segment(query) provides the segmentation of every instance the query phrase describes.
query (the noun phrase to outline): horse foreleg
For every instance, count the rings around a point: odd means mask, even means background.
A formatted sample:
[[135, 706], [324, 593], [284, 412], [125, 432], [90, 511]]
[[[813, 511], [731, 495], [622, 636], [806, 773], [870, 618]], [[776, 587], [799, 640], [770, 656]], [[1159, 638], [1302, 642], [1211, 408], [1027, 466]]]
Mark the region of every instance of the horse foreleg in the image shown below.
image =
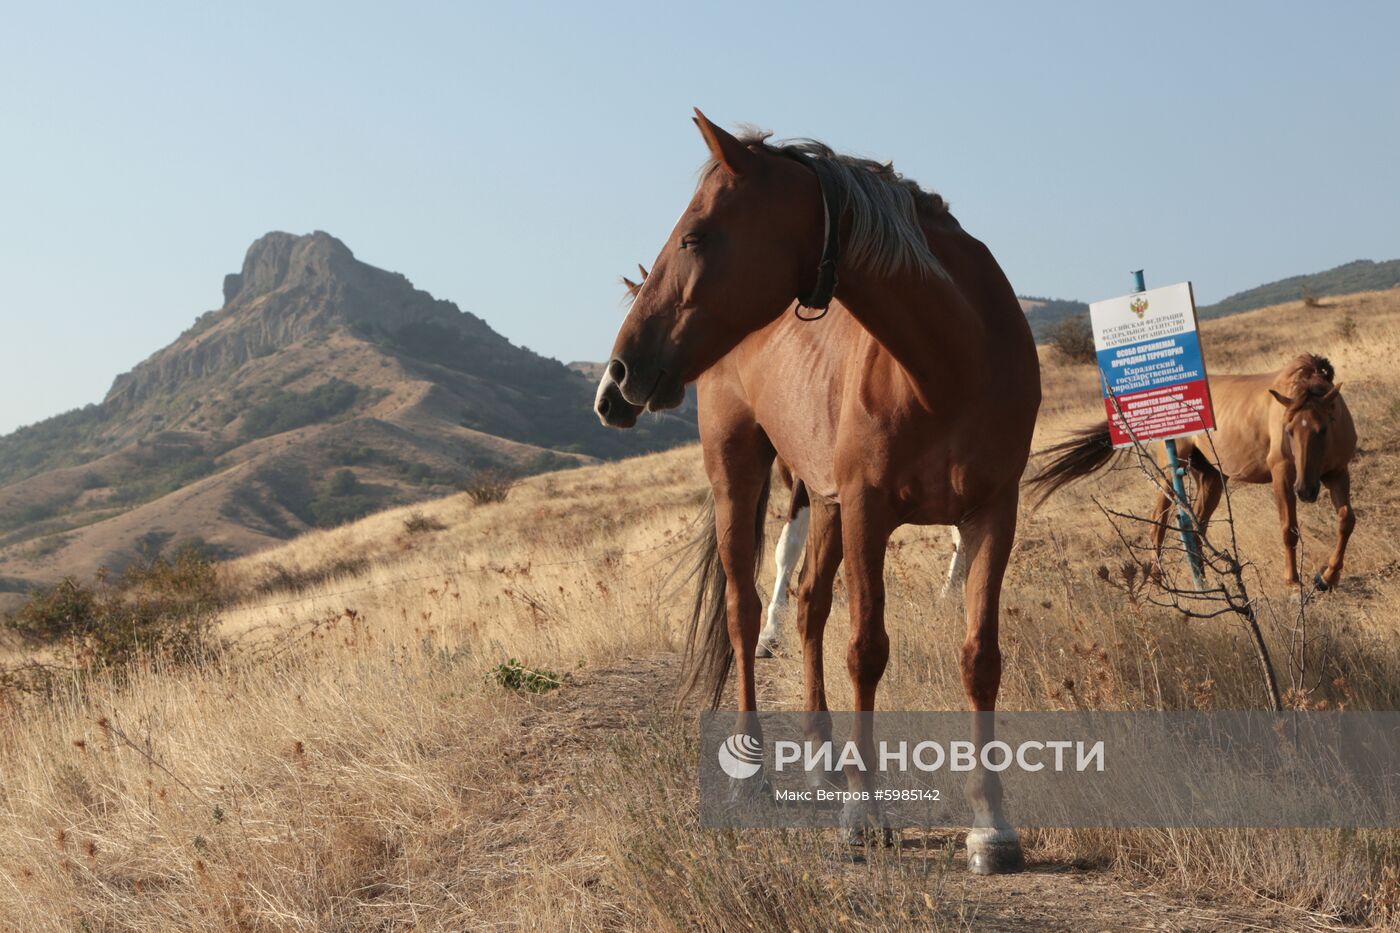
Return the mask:
[[[887, 542], [896, 522], [891, 512], [870, 490], [860, 489], [853, 495], [841, 495], [841, 515], [846, 584], [850, 603], [851, 629], [847, 653], [847, 664], [858, 714], [853, 722], [852, 738], [863, 762], [875, 762], [873, 713], [877, 687], [887, 664], [890, 646], [884, 618], [885, 600], [884, 567]], [[893, 838], [883, 822], [870, 773], [854, 766], [845, 773], [849, 788], [856, 793], [864, 792], [865, 800], [852, 799], [843, 807], [842, 820], [849, 841], [858, 843], [868, 840], [867, 830], [875, 831], [874, 840], [887, 843]]]
[[1285, 554], [1285, 564], [1286, 568], [1285, 581], [1287, 585], [1294, 586], [1300, 585], [1297, 569], [1297, 547], [1299, 536], [1297, 525], [1296, 500], [1293, 488], [1288, 475], [1287, 464], [1273, 468], [1272, 475], [1272, 486], [1278, 511]]
[[736, 692], [740, 712], [756, 711], [754, 655], [758, 639], [762, 608], [755, 582], [759, 543], [774, 452], [766, 437], [756, 425], [730, 427], [722, 443], [705, 444], [705, 463], [713, 491], [716, 551], [725, 579], [725, 620], [733, 658], [737, 659], [739, 678]]
[[[737, 659], [738, 681], [736, 691], [739, 711], [733, 734], [746, 734], [757, 748], [764, 744], [757, 712], [754, 651], [757, 645], [762, 608], [754, 580], [766, 507], [766, 492], [771, 475], [772, 449], [758, 430], [732, 433], [723, 445], [706, 446], [705, 458], [714, 497], [715, 547], [725, 582], [725, 621], [730, 649], [729, 658]], [[729, 792], [734, 800], [765, 799], [768, 781], [731, 777]]]
[[760, 634], [757, 649], [757, 657], [764, 658], [771, 657], [778, 646], [780, 639], [782, 614], [788, 603], [788, 583], [806, 542], [811, 511], [810, 507], [803, 507], [796, 510], [785, 525], [779, 537], [775, 551], [776, 573], [771, 600], [767, 611], [766, 622]]
[[[994, 739], [994, 715], [1002, 671], [1002, 658], [999, 646], [999, 600], [1003, 579], [1014, 540], [1017, 514], [1017, 494], [1014, 488], [1002, 501], [990, 504], [962, 526], [963, 544], [970, 551], [965, 595], [966, 635], [961, 654], [961, 673], [967, 699], [973, 711], [973, 741], [981, 761], [981, 749]], [[974, 810], [974, 824], [967, 837], [969, 869], [978, 875], [1019, 871], [1024, 866], [1020, 838], [1003, 813], [1001, 784], [997, 773], [980, 767], [972, 775], [968, 794]]]
[[1322, 481], [1328, 490], [1337, 515], [1338, 527], [1338, 537], [1334, 551], [1326, 566], [1316, 575], [1315, 584], [1318, 590], [1325, 591], [1336, 585], [1342, 572], [1346, 549], [1356, 523], [1355, 514], [1350, 502], [1349, 472], [1344, 469], [1336, 473], [1323, 477]]

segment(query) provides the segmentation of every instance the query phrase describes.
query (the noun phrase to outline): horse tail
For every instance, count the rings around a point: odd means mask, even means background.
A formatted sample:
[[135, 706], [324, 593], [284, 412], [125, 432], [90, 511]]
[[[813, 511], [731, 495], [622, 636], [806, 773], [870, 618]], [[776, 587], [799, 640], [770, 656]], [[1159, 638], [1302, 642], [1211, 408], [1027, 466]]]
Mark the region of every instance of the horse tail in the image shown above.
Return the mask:
[[[712, 492], [707, 498], [701, 520], [702, 530], [692, 543], [693, 555], [690, 577], [696, 585], [683, 662], [684, 676], [681, 699], [685, 698], [701, 687], [709, 694], [710, 708], [717, 709], [721, 702], [734, 655], [727, 624], [727, 579], [719, 557], [714, 501]], [[755, 552], [755, 575], [763, 552], [764, 529], [772, 475], [764, 481], [757, 505]]]
[[1098, 472], [1114, 460], [1118, 451], [1112, 446], [1108, 422], [1104, 422], [1074, 432], [1069, 439], [1038, 452], [1036, 456], [1053, 456], [1051, 460], [1024, 482], [1034, 495], [1034, 507], [1039, 507], [1049, 496], [1070, 483]]

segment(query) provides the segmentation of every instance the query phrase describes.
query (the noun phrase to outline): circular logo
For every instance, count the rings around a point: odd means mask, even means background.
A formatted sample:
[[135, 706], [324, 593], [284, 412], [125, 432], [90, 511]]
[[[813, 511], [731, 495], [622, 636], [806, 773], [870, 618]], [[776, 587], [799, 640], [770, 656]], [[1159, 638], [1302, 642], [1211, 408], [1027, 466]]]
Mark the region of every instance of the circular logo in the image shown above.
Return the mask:
[[756, 738], [747, 734], [735, 734], [727, 738], [721, 745], [718, 752], [718, 760], [721, 768], [731, 779], [746, 779], [758, 773], [762, 766], [762, 746]]

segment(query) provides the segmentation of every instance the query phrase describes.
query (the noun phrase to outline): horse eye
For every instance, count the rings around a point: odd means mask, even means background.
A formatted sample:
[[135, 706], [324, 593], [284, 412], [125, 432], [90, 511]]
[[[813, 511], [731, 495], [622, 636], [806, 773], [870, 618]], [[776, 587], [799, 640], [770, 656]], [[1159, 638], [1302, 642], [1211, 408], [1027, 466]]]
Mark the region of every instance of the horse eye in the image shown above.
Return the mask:
[[691, 249], [698, 245], [703, 239], [703, 234], [695, 233], [691, 233], [683, 236], [680, 246], [681, 249]]

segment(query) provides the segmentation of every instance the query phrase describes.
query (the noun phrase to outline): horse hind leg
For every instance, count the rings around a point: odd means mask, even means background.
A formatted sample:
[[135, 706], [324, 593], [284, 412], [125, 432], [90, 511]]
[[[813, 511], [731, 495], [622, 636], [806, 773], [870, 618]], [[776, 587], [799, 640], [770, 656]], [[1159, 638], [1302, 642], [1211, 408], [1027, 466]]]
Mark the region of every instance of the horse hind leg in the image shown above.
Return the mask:
[[[803, 648], [804, 705], [806, 710], [805, 737], [815, 748], [832, 740], [832, 729], [824, 682], [823, 636], [831, 608], [834, 580], [842, 559], [841, 514], [835, 503], [818, 501], [811, 506], [811, 526], [798, 592], [797, 629]], [[825, 787], [844, 787], [841, 773], [829, 774], [814, 769], [807, 772], [809, 783]]]
[[958, 594], [963, 588], [966, 577], [966, 555], [962, 545], [961, 534], [957, 526], [949, 526], [953, 548], [953, 552], [949, 565], [947, 577], [940, 592], [940, 600], [946, 599], [952, 594]]
[[1204, 543], [1200, 540], [1206, 536], [1208, 525], [1221, 499], [1224, 487], [1223, 477], [1217, 470], [1197, 470], [1199, 499], [1194, 510], [1197, 529], [1198, 551], [1205, 559]]
[[[862, 762], [875, 762], [874, 716], [876, 692], [889, 658], [889, 639], [885, 624], [885, 602], [884, 569], [888, 537], [898, 522], [888, 504], [863, 489], [855, 495], [841, 497], [842, 536], [851, 623], [847, 660], [857, 713], [853, 720], [852, 739]], [[853, 766], [845, 774], [852, 795], [844, 805], [841, 820], [848, 842], [859, 844], [869, 842], [891, 844], [893, 837], [882, 815], [872, 774]]]
[[756, 657], [769, 659], [777, 650], [781, 640], [782, 617], [788, 604], [788, 587], [789, 581], [806, 544], [811, 511], [810, 506], [796, 508], [781, 532], [775, 550], [776, 573], [771, 600], [767, 610], [766, 622], [759, 636]]
[[1162, 562], [1162, 554], [1167, 527], [1171, 517], [1172, 499], [1163, 489], [1158, 495], [1152, 509], [1150, 538], [1152, 547], [1153, 557], [1146, 570], [1148, 579], [1159, 582], [1163, 579]]

